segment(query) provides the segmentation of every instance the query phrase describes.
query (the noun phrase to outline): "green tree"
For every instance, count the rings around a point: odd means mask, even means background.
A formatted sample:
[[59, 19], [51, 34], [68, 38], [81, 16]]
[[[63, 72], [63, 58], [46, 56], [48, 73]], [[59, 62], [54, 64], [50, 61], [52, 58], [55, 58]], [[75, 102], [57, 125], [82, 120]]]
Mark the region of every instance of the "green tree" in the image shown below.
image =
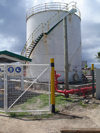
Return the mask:
[[99, 63], [100, 61], [100, 52], [97, 52], [96, 58]]
[[100, 59], [100, 52], [98, 52], [96, 57], [99, 59]]
[[87, 69], [88, 65], [86, 63], [84, 67], [86, 68], [84, 69]]

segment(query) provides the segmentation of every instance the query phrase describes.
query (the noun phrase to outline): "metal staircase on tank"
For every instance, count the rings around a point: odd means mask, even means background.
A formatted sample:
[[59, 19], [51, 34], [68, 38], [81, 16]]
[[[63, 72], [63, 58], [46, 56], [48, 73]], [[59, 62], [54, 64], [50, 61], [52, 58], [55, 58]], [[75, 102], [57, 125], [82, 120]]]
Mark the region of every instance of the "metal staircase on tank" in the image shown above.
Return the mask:
[[21, 53], [21, 55], [28, 57], [30, 57], [31, 54], [34, 49], [39, 42], [42, 38], [44, 35], [48, 35], [58, 24], [62, 21], [65, 16], [67, 16], [69, 10], [67, 9], [71, 9], [70, 10], [74, 8], [76, 9], [76, 4], [77, 3], [73, 3], [75, 4], [74, 6], [72, 5], [68, 7], [70, 8], [67, 8], [66, 12], [58, 12], [51, 17], [47, 22], [43, 23], [40, 24], [33, 32], [30, 36], [25, 45]]
[[29, 57], [31, 53], [35, 47], [41, 39], [43, 37], [43, 33], [41, 33], [34, 42], [32, 40], [32, 43], [31, 43], [26, 51], [26, 57]]

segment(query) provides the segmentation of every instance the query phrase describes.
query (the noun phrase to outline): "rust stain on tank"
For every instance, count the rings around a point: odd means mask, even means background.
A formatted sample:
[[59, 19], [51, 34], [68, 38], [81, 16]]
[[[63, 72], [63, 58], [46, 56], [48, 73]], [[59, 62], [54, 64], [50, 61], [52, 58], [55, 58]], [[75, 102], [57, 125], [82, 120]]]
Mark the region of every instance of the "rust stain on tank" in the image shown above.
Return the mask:
[[72, 20], [72, 15], [69, 15], [68, 18], [68, 19], [71, 24]]
[[45, 33], [43, 37], [44, 44], [46, 51], [47, 56], [48, 54], [48, 46], [47, 39], [47, 35]]

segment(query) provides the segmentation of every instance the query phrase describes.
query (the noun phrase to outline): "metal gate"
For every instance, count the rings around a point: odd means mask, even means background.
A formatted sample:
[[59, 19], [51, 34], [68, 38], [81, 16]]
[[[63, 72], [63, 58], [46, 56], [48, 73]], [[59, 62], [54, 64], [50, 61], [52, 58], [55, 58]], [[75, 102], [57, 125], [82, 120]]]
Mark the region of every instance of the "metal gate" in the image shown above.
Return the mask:
[[38, 112], [45, 111], [50, 111], [50, 66], [45, 64], [27, 64], [29, 65], [23, 64], [9, 64], [5, 65], [0, 65], [0, 111], [11, 112], [29, 112], [40, 111]]

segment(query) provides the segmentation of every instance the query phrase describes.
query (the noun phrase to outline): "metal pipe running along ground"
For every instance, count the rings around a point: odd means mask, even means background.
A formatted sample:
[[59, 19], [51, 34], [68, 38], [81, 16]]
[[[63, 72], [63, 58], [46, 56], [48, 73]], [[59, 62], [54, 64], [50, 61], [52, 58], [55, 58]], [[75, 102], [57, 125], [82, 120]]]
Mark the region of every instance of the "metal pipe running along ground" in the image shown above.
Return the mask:
[[[55, 73], [55, 90], [56, 92], [65, 94], [67, 96], [70, 94], [75, 94], [79, 93], [83, 95], [84, 97], [86, 93], [92, 91], [93, 87], [92, 89], [92, 86], [88, 87], [84, 87], [77, 89], [65, 90], [67, 89], [61, 90], [59, 90], [58, 87], [58, 79], [61, 75], [60, 74], [56, 74], [56, 70]], [[96, 85], [94, 88], [96, 89]]]

